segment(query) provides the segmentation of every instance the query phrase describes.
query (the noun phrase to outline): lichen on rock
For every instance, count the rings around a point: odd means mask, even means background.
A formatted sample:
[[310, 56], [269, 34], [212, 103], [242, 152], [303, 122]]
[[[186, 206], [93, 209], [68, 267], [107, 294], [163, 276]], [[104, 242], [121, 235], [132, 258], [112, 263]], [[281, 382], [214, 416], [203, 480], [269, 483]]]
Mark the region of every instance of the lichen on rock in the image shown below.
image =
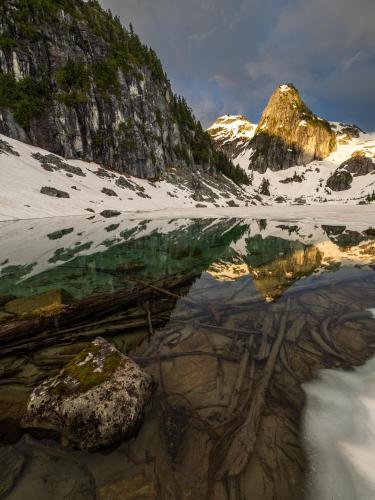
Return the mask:
[[131, 436], [141, 422], [145, 407], [151, 395], [153, 386], [152, 378], [135, 363], [102, 338], [98, 337], [74, 358], [55, 376], [48, 379], [34, 389], [30, 397], [27, 409], [22, 421], [22, 426], [35, 434], [59, 439], [64, 443], [81, 449], [94, 450], [104, 446], [108, 446], [120, 440]]

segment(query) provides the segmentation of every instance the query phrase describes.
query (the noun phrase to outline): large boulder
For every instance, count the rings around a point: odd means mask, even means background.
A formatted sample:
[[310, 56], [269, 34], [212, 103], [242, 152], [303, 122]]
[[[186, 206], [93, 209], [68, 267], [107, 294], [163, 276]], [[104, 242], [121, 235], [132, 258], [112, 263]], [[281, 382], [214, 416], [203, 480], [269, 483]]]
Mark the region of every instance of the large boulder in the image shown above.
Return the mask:
[[327, 187], [334, 191], [344, 191], [350, 189], [353, 179], [353, 175], [345, 170], [341, 170], [337, 169], [327, 180], [326, 183]]
[[22, 421], [22, 427], [37, 435], [60, 439], [62, 443], [81, 449], [94, 450], [101, 447], [110, 445], [120, 440], [131, 436], [141, 423], [146, 405], [152, 393], [153, 383], [151, 376], [146, 373], [135, 363], [102, 338], [98, 337], [55, 376], [46, 380], [32, 391], [27, 409]]

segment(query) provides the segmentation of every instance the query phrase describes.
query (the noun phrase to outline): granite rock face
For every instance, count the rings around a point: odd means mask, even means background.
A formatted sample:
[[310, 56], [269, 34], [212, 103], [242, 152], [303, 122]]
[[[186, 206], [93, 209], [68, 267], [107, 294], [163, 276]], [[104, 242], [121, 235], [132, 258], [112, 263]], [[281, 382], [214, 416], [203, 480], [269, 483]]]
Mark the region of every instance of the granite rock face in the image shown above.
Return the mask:
[[151, 395], [153, 386], [152, 378], [135, 363], [102, 338], [98, 337], [55, 376], [45, 381], [32, 392], [27, 409], [22, 421], [22, 426], [37, 435], [58, 438], [63, 443], [80, 449], [93, 450], [110, 445], [120, 440], [131, 436], [142, 420], [145, 407]]
[[170, 165], [194, 168], [198, 166], [209, 169], [212, 165], [213, 148], [198, 123], [194, 118], [184, 100], [176, 97], [154, 51], [143, 45], [132, 29], [125, 30], [118, 19], [102, 9], [97, 1], [61, 0], [55, 2], [28, 0], [5, 0], [0, 7], [0, 132], [8, 136], [40, 147], [66, 158], [79, 158], [98, 163], [143, 178], [157, 177]]
[[329, 123], [313, 114], [302, 100], [297, 89], [291, 84], [279, 86], [272, 95], [263, 113], [255, 134], [248, 146], [253, 150], [250, 160], [250, 169], [263, 173], [269, 168], [274, 171], [282, 170], [297, 165], [303, 165], [315, 160], [320, 160], [328, 156], [336, 147], [336, 135], [332, 130]]

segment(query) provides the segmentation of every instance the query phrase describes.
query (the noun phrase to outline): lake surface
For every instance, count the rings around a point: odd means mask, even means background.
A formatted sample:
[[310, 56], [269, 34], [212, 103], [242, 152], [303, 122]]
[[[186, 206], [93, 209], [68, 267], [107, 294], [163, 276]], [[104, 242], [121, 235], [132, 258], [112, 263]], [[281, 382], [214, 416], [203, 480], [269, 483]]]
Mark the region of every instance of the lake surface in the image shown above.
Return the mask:
[[[89, 216], [0, 223], [0, 441], [0, 497], [15, 499], [141, 499], [364, 500], [375, 498], [374, 469], [375, 462], [375, 313], [375, 230], [353, 222], [342, 226], [295, 220], [222, 218], [130, 220], [122, 216], [107, 219]], [[21, 432], [18, 424], [31, 389], [56, 372], [97, 335], [103, 335], [152, 374], [158, 385], [137, 436], [112, 448], [95, 453], [68, 450], [51, 441], [37, 440]]]

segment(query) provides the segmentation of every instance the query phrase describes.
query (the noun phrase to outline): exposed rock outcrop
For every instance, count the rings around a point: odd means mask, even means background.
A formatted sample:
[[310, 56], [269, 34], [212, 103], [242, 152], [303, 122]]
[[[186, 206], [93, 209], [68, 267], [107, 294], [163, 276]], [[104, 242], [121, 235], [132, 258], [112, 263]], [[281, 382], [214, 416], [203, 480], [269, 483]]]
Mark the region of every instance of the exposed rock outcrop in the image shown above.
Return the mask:
[[250, 160], [250, 168], [263, 174], [268, 168], [274, 171], [286, 169], [293, 166], [306, 164], [316, 159], [320, 160], [328, 156], [336, 147], [336, 135], [332, 130], [329, 123], [313, 114], [302, 100], [297, 89], [291, 84], [279, 86], [272, 95], [263, 113], [255, 134], [249, 145], [254, 150]]
[[375, 163], [371, 158], [367, 157], [359, 152], [360, 153], [354, 153], [352, 157], [347, 160], [340, 165], [339, 169], [344, 169], [355, 177], [360, 176], [366, 175], [374, 171], [375, 171]]
[[182, 166], [194, 169], [198, 165], [207, 169], [215, 164], [213, 148], [210, 139], [193, 116], [184, 99], [175, 97], [159, 60], [153, 50], [143, 45], [132, 29], [125, 30], [118, 19], [103, 10], [96, 1], [70, 0], [51, 2], [5, 0], [0, 7], [0, 133], [38, 146], [67, 158], [80, 158], [99, 163], [142, 178], [152, 178], [163, 172], [168, 165]]
[[152, 378], [135, 363], [102, 338], [98, 337], [55, 376], [45, 381], [32, 392], [22, 423], [23, 427], [39, 434], [60, 438], [63, 443], [82, 449], [94, 450], [101, 447], [110, 445], [117, 441], [130, 436], [141, 422], [145, 406], [151, 395], [153, 385]]
[[344, 161], [328, 179], [327, 178], [326, 186], [334, 191], [344, 191], [350, 189], [353, 179], [353, 177], [362, 176], [375, 172], [375, 164], [371, 158], [365, 156], [363, 152], [360, 151], [353, 153], [352, 157]]
[[346, 144], [353, 139], [358, 138], [363, 131], [355, 124], [349, 124], [333, 122], [330, 122], [331, 128], [336, 131], [337, 138], [338, 144]]
[[353, 176], [345, 170], [340, 170], [338, 169], [328, 178], [326, 183], [327, 187], [334, 191], [344, 191], [350, 189], [353, 180]]
[[66, 192], [53, 187], [48, 186], [44, 186], [40, 189], [40, 193], [51, 197], [58, 198], [70, 198], [70, 194]]

